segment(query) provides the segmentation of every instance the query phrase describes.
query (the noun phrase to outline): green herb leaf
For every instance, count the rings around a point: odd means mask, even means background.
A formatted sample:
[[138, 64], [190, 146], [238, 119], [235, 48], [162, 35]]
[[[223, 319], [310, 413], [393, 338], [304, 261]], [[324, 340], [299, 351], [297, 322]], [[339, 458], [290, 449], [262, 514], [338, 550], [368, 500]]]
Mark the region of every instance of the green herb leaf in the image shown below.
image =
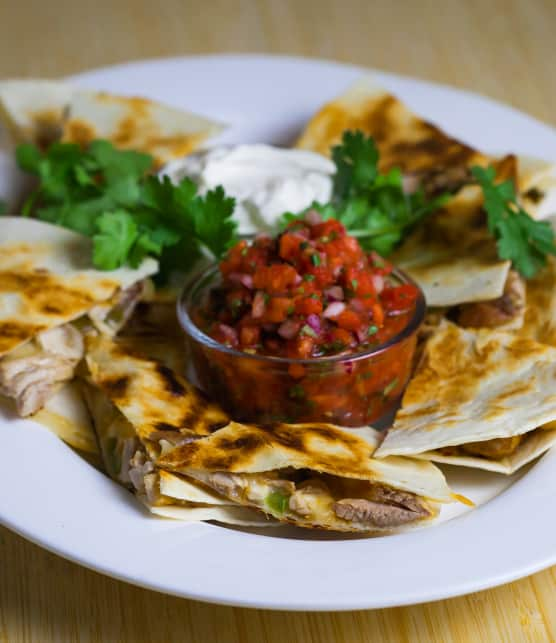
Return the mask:
[[137, 227], [131, 214], [121, 210], [101, 215], [97, 220], [96, 224], [98, 232], [93, 237], [93, 260], [95, 265], [104, 270], [113, 270], [124, 264], [132, 247], [136, 240], [138, 234]]
[[484, 207], [486, 211], [488, 229], [497, 241], [497, 247], [500, 258], [512, 261], [513, 265], [520, 274], [527, 279], [533, 277], [546, 263], [546, 254], [556, 255], [556, 248], [554, 232], [549, 222], [533, 220], [517, 203], [514, 186], [510, 180], [496, 183], [496, 173], [494, 167], [484, 168], [475, 165], [471, 170], [473, 175], [481, 187], [484, 195]]

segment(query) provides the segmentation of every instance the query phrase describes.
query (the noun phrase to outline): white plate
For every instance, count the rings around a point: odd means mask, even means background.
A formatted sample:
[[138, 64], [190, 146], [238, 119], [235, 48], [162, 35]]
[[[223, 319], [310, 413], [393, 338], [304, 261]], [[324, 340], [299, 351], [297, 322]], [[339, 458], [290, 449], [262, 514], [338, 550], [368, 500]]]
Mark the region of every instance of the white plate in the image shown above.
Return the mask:
[[[0, 521], [25, 537], [62, 556], [106, 574], [159, 591], [207, 601], [253, 607], [301, 610], [340, 610], [386, 607], [434, 600], [479, 590], [516, 579], [556, 563], [556, 518], [552, 508], [556, 477], [556, 453], [549, 453], [522, 476], [509, 477], [451, 468], [448, 476], [456, 488], [482, 505], [472, 512], [461, 506], [444, 509], [442, 524], [407, 534], [380, 538], [344, 538], [296, 530], [266, 530], [250, 532], [208, 524], [187, 524], [148, 517], [129, 494], [84, 462], [49, 432], [35, 424], [0, 415], [0, 451], [3, 455], [0, 471]], [[332, 63], [286, 58], [220, 56], [143, 62], [90, 72], [74, 78], [80, 85], [123, 93], [143, 94], [226, 121], [232, 126], [221, 140], [290, 143], [316, 108], [356, 79], [364, 70]], [[556, 160], [556, 132], [526, 115], [473, 94], [386, 74], [378, 74], [381, 81], [419, 112], [470, 143], [488, 151], [510, 151]]]

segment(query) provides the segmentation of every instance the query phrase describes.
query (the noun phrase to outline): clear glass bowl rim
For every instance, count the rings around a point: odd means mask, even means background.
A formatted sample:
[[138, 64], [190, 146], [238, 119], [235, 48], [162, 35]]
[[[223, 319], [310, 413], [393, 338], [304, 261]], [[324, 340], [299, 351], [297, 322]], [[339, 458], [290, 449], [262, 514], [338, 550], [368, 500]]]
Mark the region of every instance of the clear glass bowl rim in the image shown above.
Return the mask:
[[401, 283], [414, 285], [418, 290], [419, 294], [417, 298], [413, 315], [403, 330], [386, 342], [368, 350], [355, 353], [309, 358], [291, 358], [247, 353], [222, 344], [213, 339], [200, 330], [192, 320], [188, 312], [197, 287], [202, 287], [204, 282], [219, 273], [219, 264], [212, 264], [187, 281], [177, 301], [177, 314], [180, 325], [188, 336], [193, 340], [209, 348], [231, 356], [279, 365], [297, 364], [307, 366], [313, 364], [354, 362], [367, 359], [371, 357], [381, 355], [389, 349], [405, 340], [416, 332], [423, 322], [426, 310], [426, 303], [424, 295], [421, 289], [408, 275], [398, 268], [394, 268], [392, 273]]

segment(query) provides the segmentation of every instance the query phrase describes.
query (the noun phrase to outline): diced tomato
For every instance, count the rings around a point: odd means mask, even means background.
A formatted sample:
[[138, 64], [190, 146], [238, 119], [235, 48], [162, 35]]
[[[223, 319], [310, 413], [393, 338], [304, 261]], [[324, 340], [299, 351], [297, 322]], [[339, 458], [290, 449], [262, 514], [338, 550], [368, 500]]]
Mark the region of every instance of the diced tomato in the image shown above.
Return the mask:
[[248, 241], [242, 240], [229, 250], [226, 257], [220, 262], [220, 269], [223, 275], [226, 276], [231, 273], [240, 271], [244, 253], [248, 251]]
[[384, 322], [384, 312], [382, 306], [378, 303], [374, 303], [372, 306], [372, 316], [374, 324], [381, 328]]
[[413, 307], [418, 296], [418, 289], [411, 284], [405, 284], [391, 288], [385, 289], [381, 294], [381, 298], [384, 308], [390, 313], [399, 313], [407, 311]]
[[343, 346], [348, 347], [353, 344], [353, 335], [349, 331], [342, 328], [336, 328], [331, 331], [331, 335], [334, 342], [340, 342]]
[[263, 266], [258, 269], [253, 276], [253, 282], [256, 289], [264, 290], [270, 295], [286, 293], [288, 289], [296, 284], [299, 279], [299, 275], [293, 267], [287, 264], [275, 264], [268, 266]]
[[279, 323], [286, 320], [291, 313], [295, 310], [294, 300], [286, 297], [270, 297], [268, 303], [261, 319], [262, 322]]
[[279, 247], [279, 253], [281, 258], [287, 261], [292, 261], [297, 258], [301, 250], [301, 245], [306, 240], [298, 234], [285, 232], [280, 238]]
[[339, 327], [346, 330], [355, 331], [359, 329], [363, 325], [361, 317], [356, 313], [350, 310], [344, 310], [335, 320]]
[[345, 227], [337, 219], [330, 219], [319, 224], [312, 226], [311, 233], [311, 238], [319, 240], [323, 240], [324, 243], [345, 237], [346, 235]]
[[259, 343], [260, 339], [260, 327], [256, 326], [244, 326], [240, 329], [239, 336], [239, 340], [242, 346], [253, 346]]
[[302, 315], [306, 316], [311, 314], [315, 314], [320, 315], [323, 311], [323, 306], [321, 298], [308, 296], [296, 299], [295, 304], [295, 314]]

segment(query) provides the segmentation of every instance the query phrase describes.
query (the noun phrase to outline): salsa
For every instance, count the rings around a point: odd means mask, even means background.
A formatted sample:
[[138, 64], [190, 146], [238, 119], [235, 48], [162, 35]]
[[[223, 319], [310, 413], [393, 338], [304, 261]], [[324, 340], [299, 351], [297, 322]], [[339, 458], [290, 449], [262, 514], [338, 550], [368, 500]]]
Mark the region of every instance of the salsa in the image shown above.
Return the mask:
[[419, 291], [413, 284], [402, 284], [391, 276], [393, 266], [375, 253], [365, 253], [355, 238], [348, 235], [342, 223], [336, 220], [321, 221], [316, 217], [291, 223], [282, 235], [275, 239], [262, 234], [252, 242], [241, 241], [232, 248], [220, 266], [222, 286], [212, 292], [207, 309], [200, 311], [199, 320], [203, 331], [221, 343], [246, 352], [297, 359], [360, 352], [382, 344], [400, 332], [414, 308]]
[[[391, 264], [374, 252], [366, 253], [338, 220], [322, 221], [317, 213], [311, 212], [302, 220], [295, 220], [276, 238], [261, 234], [251, 242], [243, 240], [231, 248], [219, 266], [217, 283], [195, 301], [188, 313], [196, 326], [219, 344], [235, 350], [223, 352], [192, 342], [194, 362], [202, 384], [225, 405], [236, 419], [263, 421], [327, 421], [350, 426], [363, 425], [383, 415], [396, 401], [408, 381], [415, 344], [415, 332], [382, 351], [372, 352], [401, 333], [414, 318], [420, 292], [414, 284], [402, 281]], [[268, 356], [277, 360], [252, 359], [258, 356]]]

